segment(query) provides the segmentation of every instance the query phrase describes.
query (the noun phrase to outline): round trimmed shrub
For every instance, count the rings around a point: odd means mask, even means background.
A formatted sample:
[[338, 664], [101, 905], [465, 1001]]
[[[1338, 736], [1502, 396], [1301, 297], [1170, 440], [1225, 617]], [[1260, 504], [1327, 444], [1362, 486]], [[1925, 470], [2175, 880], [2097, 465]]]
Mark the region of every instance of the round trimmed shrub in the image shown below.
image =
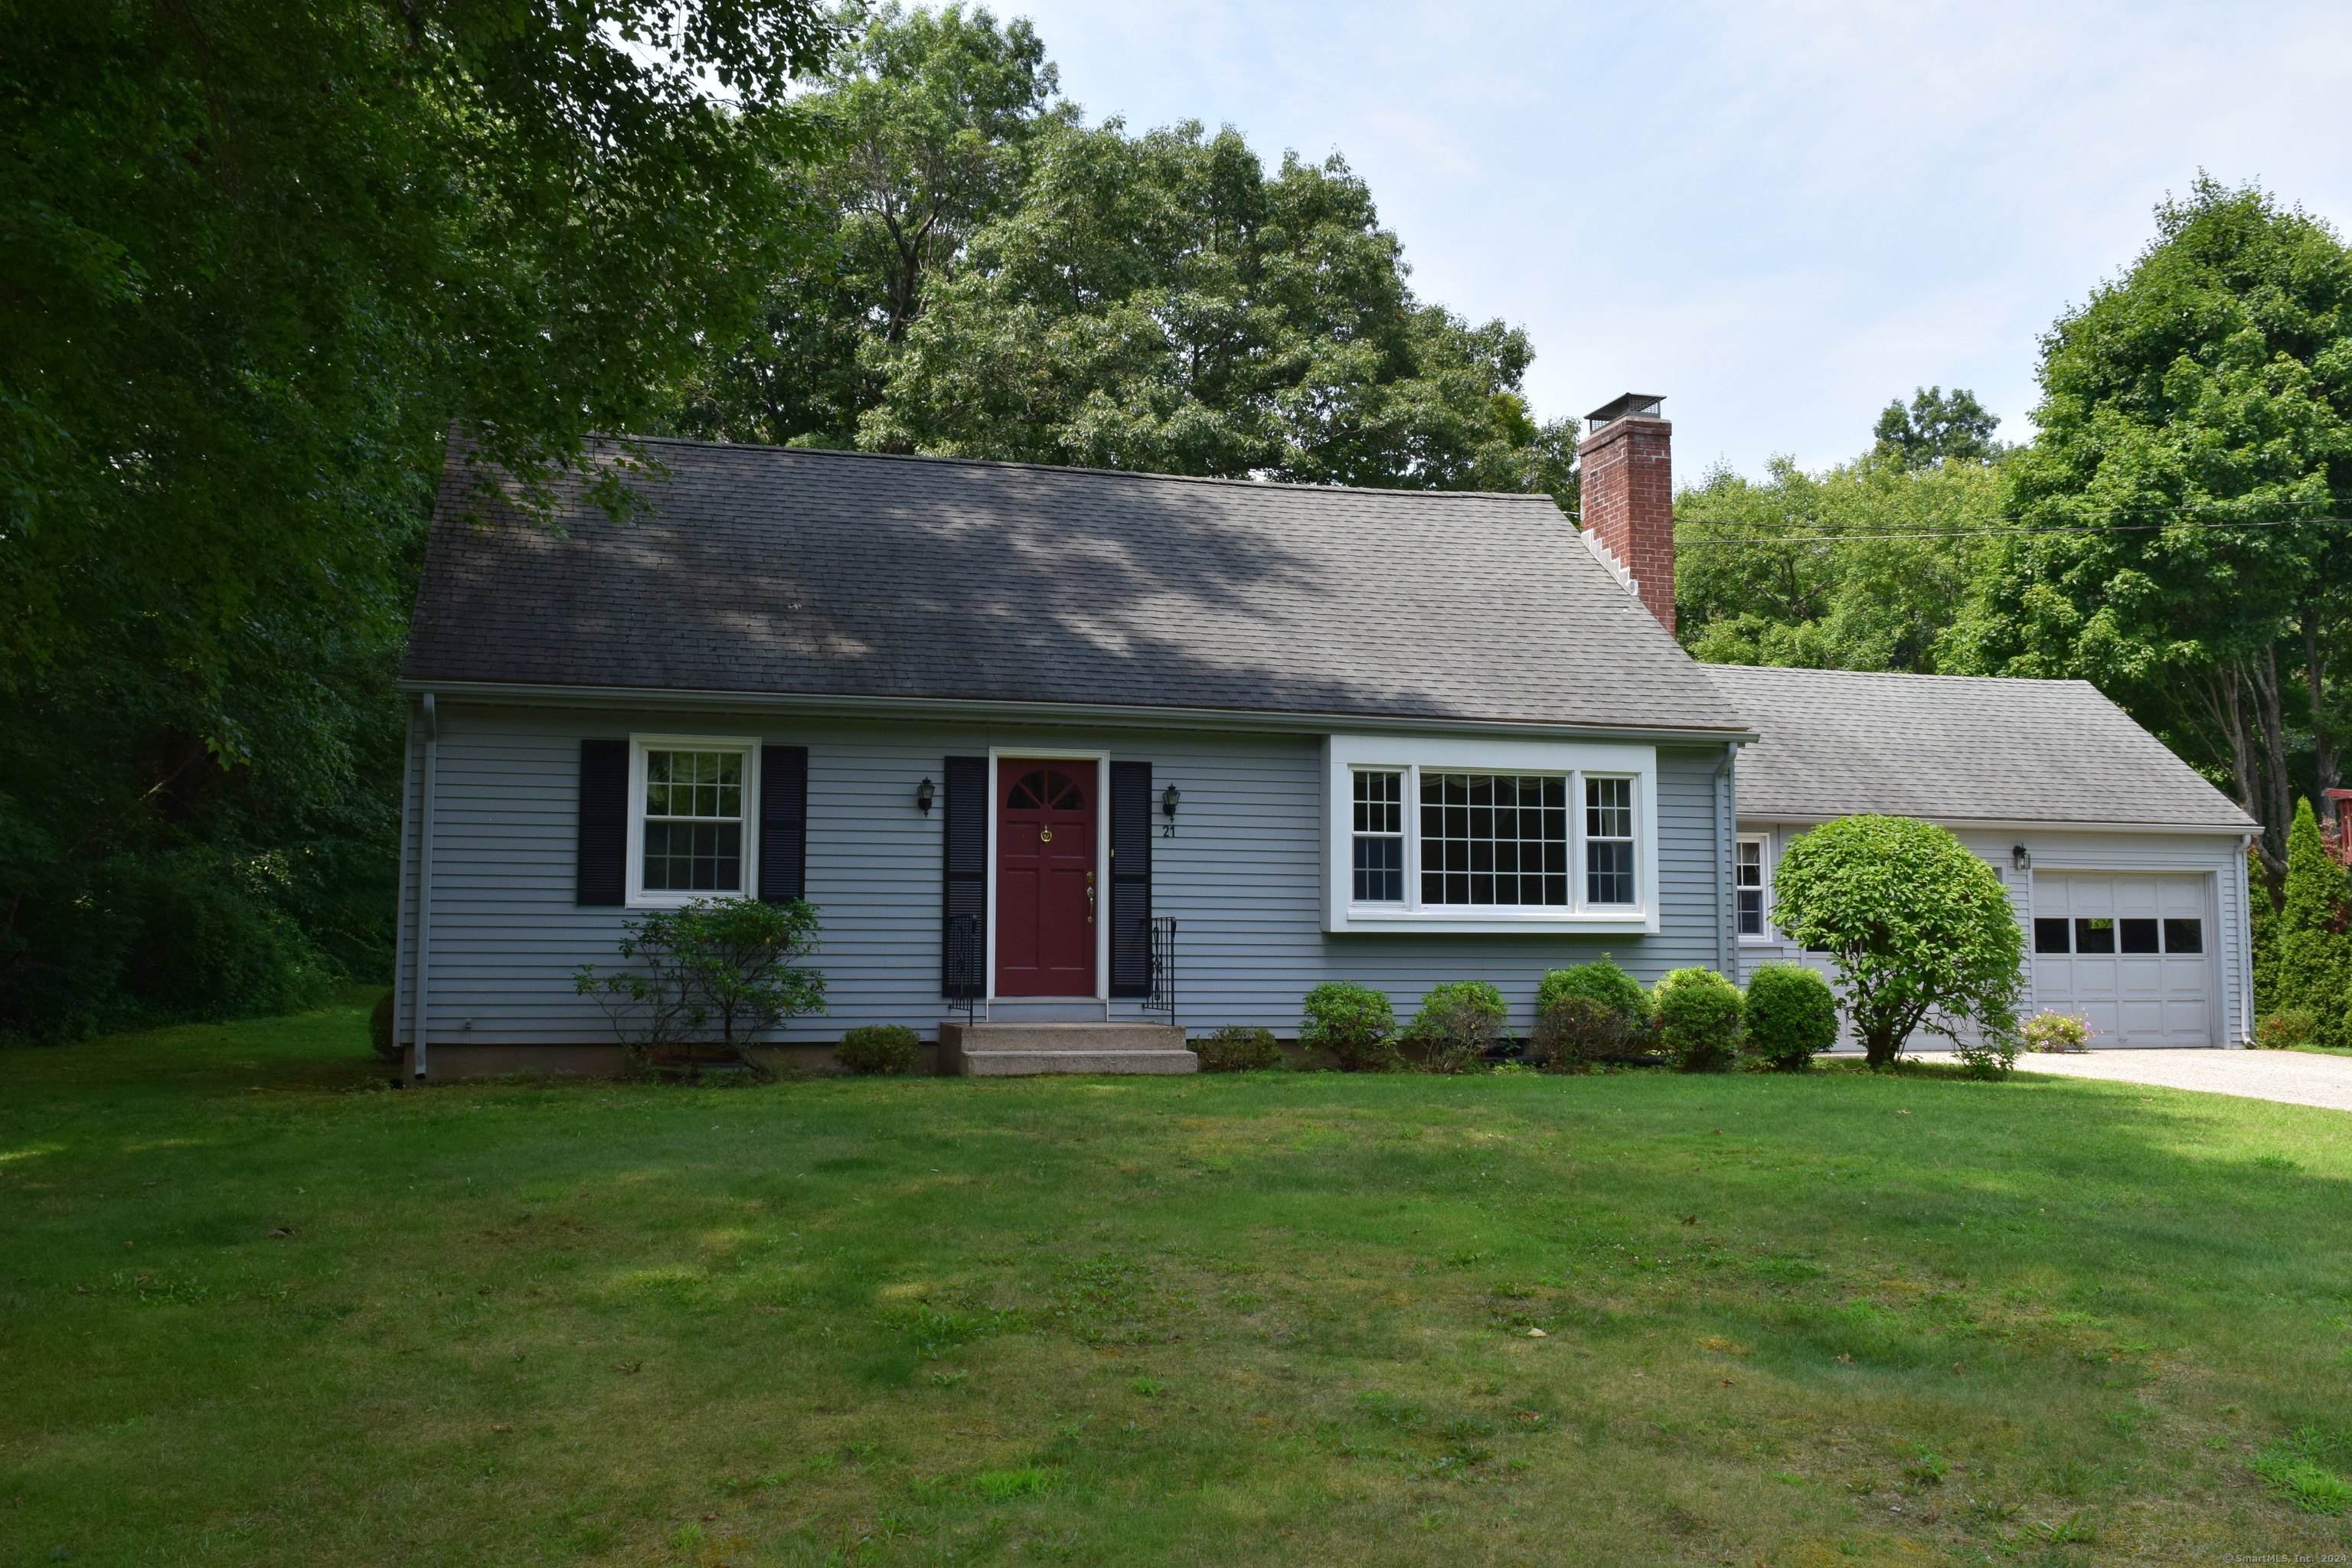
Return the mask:
[[1445, 1075], [1482, 1070], [1486, 1051], [1499, 1041], [1508, 1008], [1500, 989], [1487, 982], [1444, 983], [1432, 989], [1406, 1033], [1405, 1039], [1419, 1048], [1426, 1070]]
[[1344, 1071], [1390, 1071], [1401, 1065], [1392, 1038], [1396, 1027], [1392, 1005], [1384, 994], [1359, 984], [1342, 982], [1321, 984], [1308, 992], [1303, 1001], [1305, 1023], [1299, 1040], [1304, 1047], [1329, 1051]]
[[1199, 1058], [1200, 1070], [1206, 1072], [1232, 1072], [1276, 1068], [1284, 1066], [1284, 1058], [1275, 1035], [1269, 1029], [1229, 1026], [1190, 1046]]
[[837, 1063], [860, 1076], [898, 1076], [911, 1073], [919, 1060], [920, 1041], [914, 1029], [902, 1026], [873, 1025], [849, 1029], [835, 1051]]
[[1744, 1004], [1737, 985], [1717, 973], [1702, 968], [1685, 968], [1670, 971], [1661, 980], [1654, 994], [1659, 1040], [1684, 1072], [1727, 1071], [1736, 1058], [1740, 1040]]
[[1776, 869], [1772, 921], [1800, 947], [1831, 955], [1845, 1015], [1874, 1070], [1893, 1064], [1916, 1029], [1945, 1036], [1967, 1051], [1970, 1037], [2013, 1042], [2016, 1003], [2023, 988], [2023, 936], [2000, 876], [1942, 826], [1906, 817], [1864, 815], [1836, 819], [1804, 833], [1788, 847]]
[[1535, 1044], [1537, 1058], [1550, 1071], [1579, 1071], [1596, 1061], [1634, 1053], [1646, 1044], [1652, 1019], [1651, 997], [1639, 983], [1605, 956], [1598, 962], [1551, 971], [1544, 975], [1538, 986]]
[[1746, 992], [1744, 1018], [1748, 1050], [1777, 1071], [1805, 1072], [1813, 1056], [1832, 1048], [1838, 1033], [1838, 1015], [1834, 995], [1826, 981], [1815, 971], [1796, 964], [1764, 964], [1751, 975]]

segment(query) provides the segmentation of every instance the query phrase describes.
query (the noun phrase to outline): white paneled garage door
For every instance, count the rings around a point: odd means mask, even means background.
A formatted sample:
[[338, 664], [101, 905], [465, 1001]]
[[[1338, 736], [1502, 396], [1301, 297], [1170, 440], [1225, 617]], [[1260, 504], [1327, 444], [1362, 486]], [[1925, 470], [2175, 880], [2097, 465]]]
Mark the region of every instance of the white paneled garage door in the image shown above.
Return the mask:
[[2094, 1046], [2210, 1046], [2213, 1042], [2214, 932], [2208, 910], [2205, 877], [2036, 872], [2033, 880], [2034, 1007], [2082, 1016], [2092, 1025]]

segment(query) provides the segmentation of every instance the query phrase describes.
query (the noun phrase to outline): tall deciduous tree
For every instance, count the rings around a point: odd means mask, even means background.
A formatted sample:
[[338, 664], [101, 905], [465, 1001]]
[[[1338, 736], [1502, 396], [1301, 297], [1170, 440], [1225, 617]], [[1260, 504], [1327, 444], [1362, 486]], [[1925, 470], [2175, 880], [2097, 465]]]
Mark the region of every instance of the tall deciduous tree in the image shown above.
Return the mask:
[[2157, 239], [2128, 272], [2060, 321], [2043, 342], [2039, 438], [2008, 465], [2023, 523], [2052, 530], [2006, 546], [1976, 610], [1952, 639], [1951, 667], [1966, 671], [2091, 678], [2194, 763], [2230, 781], [2241, 805], [2264, 824], [2261, 856], [2273, 879], [2282, 878], [2302, 738], [2308, 735], [2308, 779], [2324, 788], [2337, 783], [2347, 713], [2343, 662], [2352, 639], [2352, 528], [2338, 521], [2352, 503], [2352, 253], [2326, 224], [2252, 187], [2231, 189], [2201, 178], [2188, 197], [2158, 207]]
[[1897, 457], [1874, 454], [1819, 474], [1806, 474], [1787, 458], [1775, 458], [1759, 483], [1717, 468], [1675, 499], [1678, 635], [1697, 658], [1711, 662], [1853, 669], [1932, 671], [1939, 668], [1941, 641], [1969, 602], [1974, 574], [1991, 556], [1981, 532], [2000, 514], [2007, 495], [1999, 466], [1958, 456], [1935, 465], [1912, 466]]
[[1947, 395], [1939, 385], [1917, 390], [1908, 408], [1898, 399], [1890, 402], [1874, 426], [1875, 452], [1915, 468], [1952, 459], [1984, 461], [1999, 455], [2001, 447], [1992, 437], [2000, 423], [1968, 389], [1956, 388]]
[[669, 425], [682, 433], [740, 441], [855, 447], [860, 416], [882, 399], [887, 377], [859, 356], [867, 338], [898, 343], [959, 260], [974, 228], [1014, 208], [1028, 177], [1030, 148], [1044, 130], [1076, 121], [1076, 108], [1058, 99], [1058, 76], [1030, 24], [1018, 18], [1001, 24], [984, 8], [908, 11], [893, 3], [876, 9], [799, 107], [824, 138], [824, 157], [789, 164], [783, 174], [806, 201], [815, 242], [790, 253], [763, 292], [758, 322], [738, 340], [719, 339]]
[[551, 472], [583, 462], [591, 432], [638, 428], [671, 405], [705, 338], [739, 336], [789, 237], [787, 166], [799, 118], [782, 102], [789, 76], [820, 62], [831, 26], [809, 0], [27, 0], [10, 8], [0, 108], [0, 1032], [55, 1033], [99, 1019], [126, 984], [205, 1008], [271, 1004], [288, 994], [257, 932], [295, 952], [284, 923], [359, 879], [377, 913], [341, 910], [356, 963], [387, 931], [391, 789], [398, 731], [383, 680], [402, 626], [425, 497], [454, 425], [528, 497]]
[[884, 9], [808, 109], [838, 136], [836, 153], [807, 179], [827, 217], [825, 244], [775, 280], [760, 330], [717, 353], [673, 421], [678, 430], [709, 436], [1176, 471], [1371, 484], [1571, 490], [1572, 433], [1532, 419], [1520, 387], [1532, 352], [1523, 333], [1498, 321], [1475, 326], [1412, 297], [1396, 237], [1381, 228], [1368, 189], [1342, 163], [1286, 161], [1272, 175], [1237, 133], [1185, 125], [1135, 137], [1116, 121], [1090, 128], [1056, 95], [1054, 71], [1027, 25], [952, 8], [936, 14]]

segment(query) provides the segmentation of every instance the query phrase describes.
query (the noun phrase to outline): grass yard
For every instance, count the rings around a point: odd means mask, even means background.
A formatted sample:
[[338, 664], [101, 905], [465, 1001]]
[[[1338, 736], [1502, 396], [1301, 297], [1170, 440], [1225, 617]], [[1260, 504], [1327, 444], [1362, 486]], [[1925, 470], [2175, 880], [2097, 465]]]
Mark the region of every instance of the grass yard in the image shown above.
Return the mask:
[[1625, 1076], [1452, 1079], [1281, 1074], [1181, 1079], [815, 1081], [709, 1090], [595, 1083], [371, 1089], [360, 1007], [316, 1016], [172, 1030], [0, 1057], [0, 1563], [2073, 1563], [2346, 1560], [2352, 1442], [2352, 1122], [2331, 1111], [2084, 1080]]

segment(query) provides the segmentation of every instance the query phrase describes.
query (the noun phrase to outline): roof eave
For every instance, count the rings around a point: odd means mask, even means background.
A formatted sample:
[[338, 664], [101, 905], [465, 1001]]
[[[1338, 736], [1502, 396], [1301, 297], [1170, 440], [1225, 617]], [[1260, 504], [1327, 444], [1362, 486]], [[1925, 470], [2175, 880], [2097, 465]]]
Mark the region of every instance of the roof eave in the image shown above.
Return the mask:
[[1771, 826], [1816, 826], [1843, 816], [1860, 815], [1910, 816], [1957, 830], [1974, 829], [2042, 833], [2055, 829], [2105, 833], [2181, 833], [2242, 837], [2260, 830], [2251, 819], [2236, 825], [2212, 822], [2127, 821], [2059, 818], [1973, 817], [1900, 812], [1876, 812], [1869, 808], [1799, 811], [1790, 809], [1759, 810], [1738, 808], [1736, 813], [1738, 823]]
[[1761, 737], [1751, 729], [1711, 726], [1643, 726], [1303, 711], [858, 696], [402, 678], [393, 683], [401, 691], [533, 706], [621, 705], [751, 709], [856, 717], [994, 719], [1066, 725], [1087, 724], [1189, 730], [1232, 729], [1279, 731], [1446, 732], [1582, 738], [1706, 745], [1753, 743]]

